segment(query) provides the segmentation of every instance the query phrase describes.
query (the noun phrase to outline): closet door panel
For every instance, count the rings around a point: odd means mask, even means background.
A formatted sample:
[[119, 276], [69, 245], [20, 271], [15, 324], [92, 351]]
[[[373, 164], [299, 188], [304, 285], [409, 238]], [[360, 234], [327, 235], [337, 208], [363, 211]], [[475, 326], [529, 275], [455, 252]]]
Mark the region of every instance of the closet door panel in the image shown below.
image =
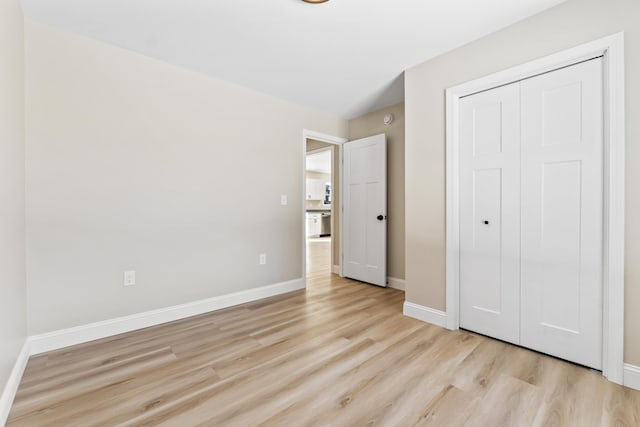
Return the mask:
[[519, 342], [519, 224], [520, 218], [519, 179], [520, 169], [519, 84], [516, 83], [464, 98], [460, 103], [460, 248], [460, 327], [515, 343]]
[[603, 152], [602, 59], [596, 59], [521, 81], [522, 109], [522, 287], [521, 345], [598, 369], [602, 367]]

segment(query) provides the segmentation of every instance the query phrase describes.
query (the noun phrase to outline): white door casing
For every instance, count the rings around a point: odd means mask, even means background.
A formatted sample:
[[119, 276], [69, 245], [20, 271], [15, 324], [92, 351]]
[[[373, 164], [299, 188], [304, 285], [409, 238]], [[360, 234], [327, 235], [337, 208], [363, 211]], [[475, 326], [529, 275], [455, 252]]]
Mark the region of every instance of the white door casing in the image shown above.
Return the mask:
[[529, 79], [521, 81], [522, 131], [522, 285], [521, 344], [534, 349], [598, 369], [602, 368], [603, 190], [603, 148], [602, 59], [598, 58]]
[[513, 343], [519, 343], [519, 306], [520, 244], [519, 240], [520, 218], [520, 145], [519, 84], [515, 83], [461, 99], [460, 107], [460, 326]]
[[386, 136], [382, 134], [348, 142], [343, 145], [343, 276], [380, 286], [386, 286], [386, 211], [387, 207], [386, 178]]

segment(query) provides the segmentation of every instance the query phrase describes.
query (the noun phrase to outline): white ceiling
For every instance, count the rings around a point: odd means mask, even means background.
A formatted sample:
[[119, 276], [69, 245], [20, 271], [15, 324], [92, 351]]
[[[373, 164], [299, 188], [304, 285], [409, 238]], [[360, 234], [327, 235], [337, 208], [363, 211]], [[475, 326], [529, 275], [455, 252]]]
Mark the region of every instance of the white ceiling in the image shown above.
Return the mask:
[[331, 174], [331, 150], [326, 150], [317, 153], [311, 154], [306, 155], [306, 170], [309, 171]]
[[53, 25], [282, 98], [332, 113], [347, 119], [402, 101], [404, 97], [403, 70], [560, 3], [565, 0], [332, 0], [323, 4], [308, 4], [298, 0], [23, 0], [25, 16]]

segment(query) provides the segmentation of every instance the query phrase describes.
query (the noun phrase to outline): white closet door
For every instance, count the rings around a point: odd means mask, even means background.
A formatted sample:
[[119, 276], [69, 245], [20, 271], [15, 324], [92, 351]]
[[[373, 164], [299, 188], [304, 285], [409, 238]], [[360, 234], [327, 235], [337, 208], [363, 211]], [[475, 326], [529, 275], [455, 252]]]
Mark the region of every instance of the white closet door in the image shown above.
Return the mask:
[[522, 131], [522, 224], [521, 345], [598, 369], [602, 368], [602, 311], [603, 183], [603, 139], [602, 60], [597, 59], [521, 81]]
[[519, 84], [515, 83], [464, 98], [460, 102], [460, 288], [460, 327], [518, 344], [520, 293], [519, 289], [520, 259], [520, 151]]

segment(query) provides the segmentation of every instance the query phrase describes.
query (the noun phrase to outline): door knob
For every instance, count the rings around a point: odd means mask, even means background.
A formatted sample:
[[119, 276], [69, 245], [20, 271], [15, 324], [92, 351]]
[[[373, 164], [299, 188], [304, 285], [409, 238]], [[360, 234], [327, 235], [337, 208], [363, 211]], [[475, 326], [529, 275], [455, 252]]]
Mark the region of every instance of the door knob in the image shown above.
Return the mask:
[[378, 221], [382, 221], [384, 218], [384, 216], [382, 215], [378, 215], [377, 218]]

